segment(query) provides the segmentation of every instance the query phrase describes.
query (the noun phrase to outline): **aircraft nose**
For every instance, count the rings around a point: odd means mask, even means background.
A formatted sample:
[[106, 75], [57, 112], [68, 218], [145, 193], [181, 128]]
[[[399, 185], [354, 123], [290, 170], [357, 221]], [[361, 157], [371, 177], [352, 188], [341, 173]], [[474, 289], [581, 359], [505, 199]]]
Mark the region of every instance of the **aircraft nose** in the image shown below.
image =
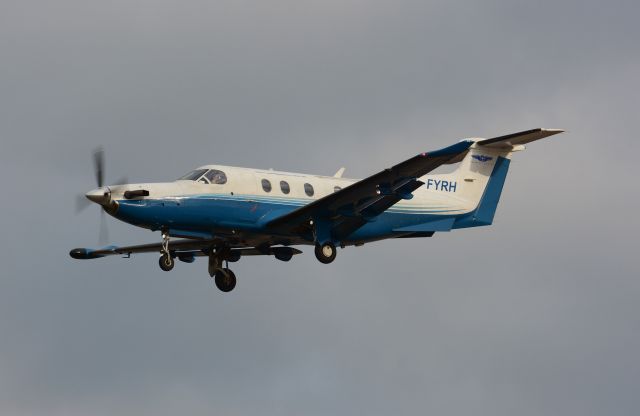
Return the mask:
[[90, 191], [85, 194], [85, 197], [91, 201], [101, 205], [106, 205], [109, 201], [109, 191], [107, 187], [102, 187]]

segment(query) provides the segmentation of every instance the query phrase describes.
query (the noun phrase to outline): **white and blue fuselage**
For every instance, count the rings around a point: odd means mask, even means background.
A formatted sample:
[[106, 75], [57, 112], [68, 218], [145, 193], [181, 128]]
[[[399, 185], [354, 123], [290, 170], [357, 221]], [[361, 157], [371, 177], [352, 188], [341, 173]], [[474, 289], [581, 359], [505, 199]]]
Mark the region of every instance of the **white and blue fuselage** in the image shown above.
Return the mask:
[[[314, 244], [301, 235], [279, 235], [266, 228], [269, 221], [358, 182], [351, 179], [215, 165], [207, 165], [192, 171], [190, 179], [182, 179], [174, 182], [134, 184], [116, 187], [111, 192], [111, 198], [116, 204], [116, 209], [109, 211], [114, 217], [134, 225], [153, 230], [168, 229], [169, 234], [182, 237], [213, 238], [217, 236], [243, 235], [253, 239], [261, 236], [272, 244]], [[476, 164], [486, 164], [486, 177], [480, 180], [470, 171], [467, 178], [459, 172], [449, 175], [430, 175], [420, 178], [425, 184], [414, 192], [411, 199], [401, 201], [371, 220], [348, 236], [341, 236], [339, 244], [348, 245], [394, 237], [427, 236], [434, 232], [490, 224], [500, 195], [510, 160], [500, 155], [484, 156], [492, 159], [483, 161], [472, 159]], [[483, 194], [486, 189], [496, 202], [485, 208], [484, 216], [474, 216], [481, 200], [473, 188], [482, 188]], [[137, 190], [148, 190], [149, 196], [126, 199], [123, 193]], [[210, 181], [207, 175], [215, 179]]]
[[[235, 287], [235, 274], [222, 263], [237, 261], [243, 256], [272, 255], [283, 262], [302, 252], [293, 245], [314, 245], [316, 258], [323, 263], [331, 263], [336, 257], [336, 246], [346, 247], [389, 238], [431, 237], [434, 233], [463, 228], [490, 225], [493, 221], [513, 153], [524, 149], [524, 144], [558, 133], [562, 130], [535, 129], [489, 139], [467, 139], [443, 149], [418, 155], [361, 180], [342, 179], [343, 168], [333, 177], [214, 165], [203, 166], [172, 182], [102, 186], [103, 171], [101, 157], [96, 158], [96, 175], [99, 188], [87, 193], [86, 197], [102, 206], [106, 212], [127, 223], [162, 233], [162, 243], [122, 247], [112, 246], [100, 249], [77, 248], [70, 251], [71, 258], [92, 259], [112, 255], [160, 251], [159, 263], [162, 270], [169, 271], [174, 267], [174, 258], [190, 263], [198, 256], [208, 256], [210, 273], [220, 290], [229, 291]], [[459, 163], [458, 169], [448, 174], [432, 174], [440, 165]], [[178, 241], [169, 241], [172, 237], [181, 237]]]

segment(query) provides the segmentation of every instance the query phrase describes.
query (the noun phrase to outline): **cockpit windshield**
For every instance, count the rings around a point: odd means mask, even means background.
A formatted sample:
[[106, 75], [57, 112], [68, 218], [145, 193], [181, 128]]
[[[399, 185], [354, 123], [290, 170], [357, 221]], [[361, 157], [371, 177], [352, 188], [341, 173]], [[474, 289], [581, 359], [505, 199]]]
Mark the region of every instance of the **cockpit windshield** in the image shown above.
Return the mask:
[[214, 169], [197, 169], [192, 171], [177, 180], [189, 180], [201, 182], [205, 184], [210, 184], [223, 185], [227, 183], [227, 178], [226, 174], [222, 171]]
[[195, 181], [203, 175], [209, 169], [196, 169], [179, 178], [178, 180], [190, 180]]

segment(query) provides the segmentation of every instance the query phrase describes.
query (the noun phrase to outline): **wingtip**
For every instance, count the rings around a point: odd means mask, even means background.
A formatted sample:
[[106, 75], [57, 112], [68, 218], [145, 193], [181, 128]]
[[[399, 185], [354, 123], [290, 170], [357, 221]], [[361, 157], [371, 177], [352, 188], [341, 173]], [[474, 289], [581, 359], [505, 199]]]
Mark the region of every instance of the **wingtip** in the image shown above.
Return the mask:
[[84, 248], [75, 248], [69, 252], [69, 255], [73, 258], [82, 260], [99, 258], [104, 256], [94, 254], [94, 251], [90, 249]]
[[540, 130], [544, 132], [551, 134], [550, 135], [562, 133], [566, 132], [566, 130], [562, 129], [546, 129], [544, 128]]

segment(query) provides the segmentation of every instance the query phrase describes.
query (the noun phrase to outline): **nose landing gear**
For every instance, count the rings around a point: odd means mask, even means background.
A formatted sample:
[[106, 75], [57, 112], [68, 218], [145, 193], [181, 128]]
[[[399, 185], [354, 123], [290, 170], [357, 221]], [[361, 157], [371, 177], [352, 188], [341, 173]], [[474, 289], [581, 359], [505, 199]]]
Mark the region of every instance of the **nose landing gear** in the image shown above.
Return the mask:
[[167, 272], [172, 270], [175, 265], [175, 261], [171, 254], [169, 250], [169, 240], [170, 238], [168, 233], [164, 232], [162, 234], [162, 244], [161, 255], [159, 259], [159, 265], [162, 270]]
[[174, 268], [175, 264], [175, 262], [171, 255], [166, 253], [164, 253], [160, 256], [159, 260], [159, 264], [160, 268], [164, 271], [170, 271]]

